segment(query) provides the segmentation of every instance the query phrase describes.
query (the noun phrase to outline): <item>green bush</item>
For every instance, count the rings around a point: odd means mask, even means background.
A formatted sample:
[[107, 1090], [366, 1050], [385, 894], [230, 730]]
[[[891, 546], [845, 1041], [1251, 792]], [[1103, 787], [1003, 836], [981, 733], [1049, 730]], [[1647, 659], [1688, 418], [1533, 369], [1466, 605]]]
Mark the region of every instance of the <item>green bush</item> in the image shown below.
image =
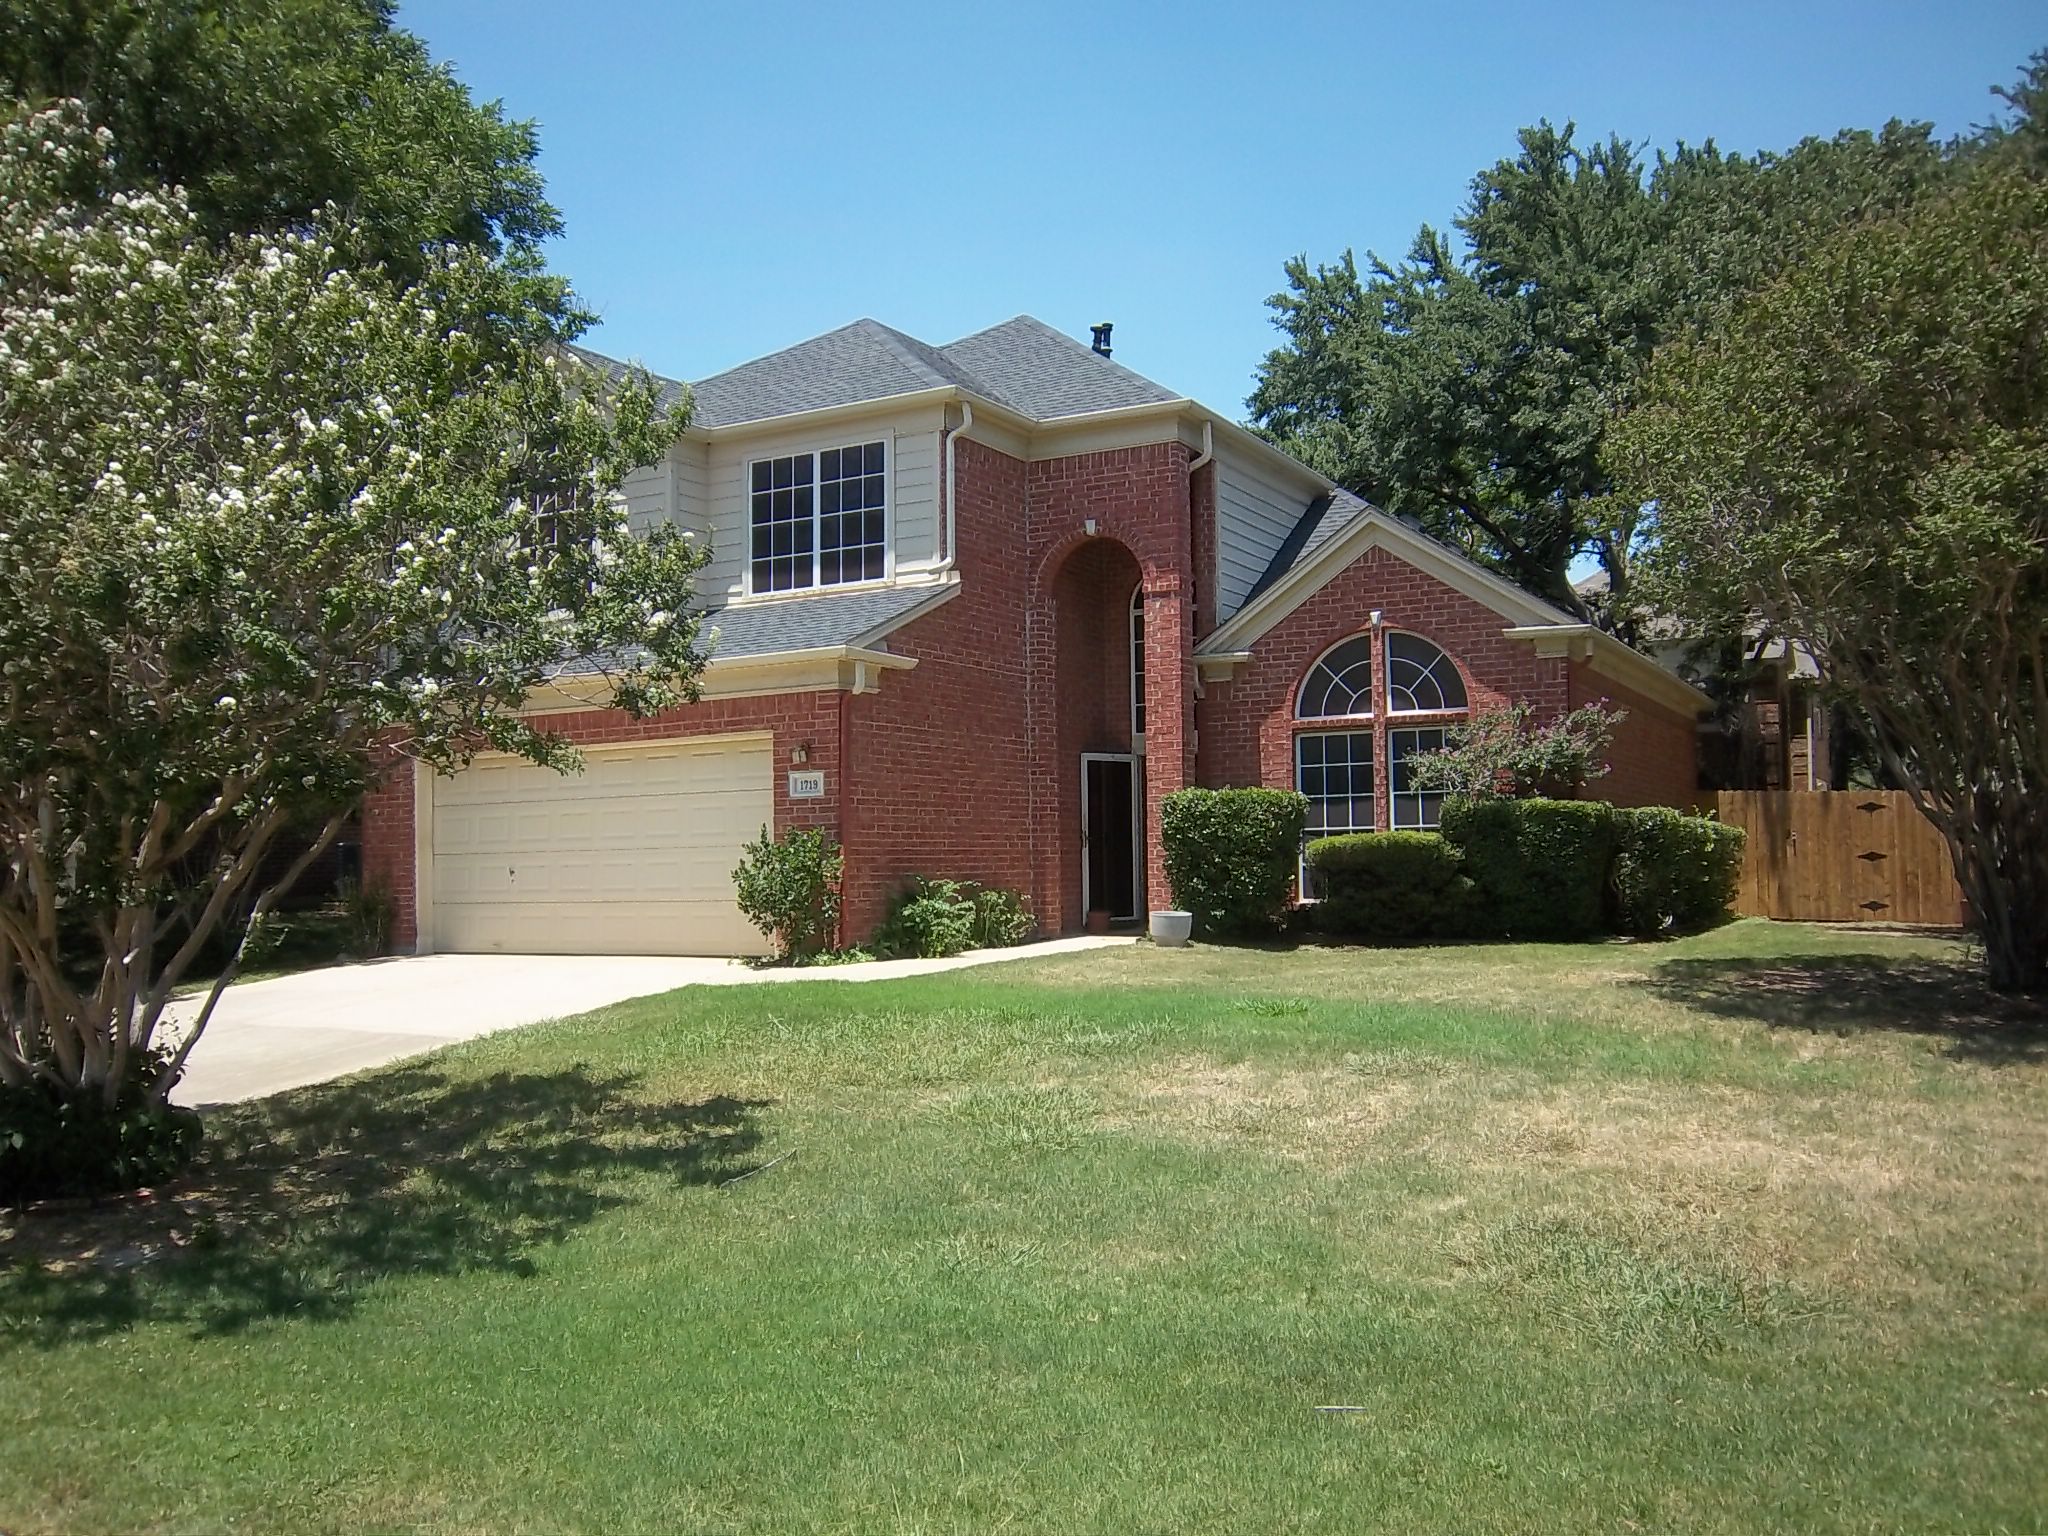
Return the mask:
[[1320, 896], [1312, 908], [1312, 924], [1322, 934], [1374, 943], [1399, 943], [1462, 937], [1471, 930], [1477, 900], [1473, 882], [1463, 873], [1460, 852], [1436, 833], [1391, 831], [1340, 835], [1309, 842], [1305, 858], [1316, 873]]
[[1605, 931], [1608, 879], [1615, 848], [1615, 808], [1603, 802], [1453, 798], [1445, 802], [1440, 829], [1445, 840], [1455, 846], [1477, 891], [1477, 931], [1483, 935], [1534, 940], [1583, 939]]
[[1021, 893], [1003, 887], [983, 887], [974, 893], [973, 948], [1009, 947], [1021, 943], [1033, 930], [1034, 920]]
[[1616, 847], [1611, 880], [1615, 929], [1642, 937], [1707, 927], [1726, 919], [1733, 903], [1745, 842], [1742, 830], [1705, 817], [1686, 815], [1665, 806], [1618, 810], [1615, 815]]
[[196, 1154], [201, 1138], [200, 1117], [191, 1109], [150, 1100], [149, 1091], [162, 1074], [171, 1052], [158, 1048], [147, 1053], [130, 1071], [130, 1081], [114, 1105], [107, 1105], [100, 1088], [67, 1091], [42, 1079], [0, 1088], [0, 1205], [40, 1199], [100, 1196], [158, 1184], [180, 1172]]
[[977, 907], [970, 888], [956, 881], [918, 876], [897, 897], [887, 917], [876, 931], [873, 947], [885, 955], [902, 958], [943, 958], [961, 953], [975, 943]]
[[1257, 788], [1217, 789], [1189, 788], [1167, 795], [1162, 804], [1162, 836], [1167, 879], [1177, 906], [1192, 913], [1197, 933], [1222, 936], [1264, 936], [1277, 932], [1286, 913], [1308, 808], [1307, 798], [1295, 792]]
[[743, 913], [775, 944], [779, 959], [798, 960], [829, 946], [834, 939], [840, 912], [843, 856], [836, 844], [822, 831], [806, 828], [789, 829], [778, 841], [764, 826], [759, 837], [745, 848], [742, 862], [733, 872], [737, 903]]

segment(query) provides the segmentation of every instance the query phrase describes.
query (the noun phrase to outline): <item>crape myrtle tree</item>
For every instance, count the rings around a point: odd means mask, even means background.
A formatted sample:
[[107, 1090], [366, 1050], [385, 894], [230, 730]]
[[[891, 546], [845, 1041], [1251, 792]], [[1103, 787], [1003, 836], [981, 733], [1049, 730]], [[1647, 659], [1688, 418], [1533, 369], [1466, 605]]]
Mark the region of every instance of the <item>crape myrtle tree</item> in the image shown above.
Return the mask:
[[[631, 536], [617, 487], [633, 466], [660, 459], [681, 423], [660, 417], [645, 378], [604, 385], [558, 352], [550, 316], [506, 301], [505, 273], [486, 251], [453, 245], [424, 250], [408, 282], [385, 276], [330, 211], [293, 233], [221, 237], [174, 189], [124, 191], [117, 144], [73, 102], [14, 111], [0, 147], [0, 1087], [107, 1107], [161, 1105], [235, 967], [223, 970], [180, 1047], [158, 1039], [167, 998], [223, 924], [257, 916], [319, 851], [382, 768], [412, 758], [446, 771], [488, 747], [568, 770], [575, 753], [519, 713], [528, 691], [561, 671], [586, 672], [636, 716], [693, 698], [701, 661], [686, 604], [701, 556], [677, 535]], [[265, 874], [265, 856], [290, 825], [317, 829], [292, 868]]]
[[1807, 252], [1798, 266], [1742, 304], [1712, 336], [1660, 352], [1639, 407], [1616, 425], [1610, 447], [1617, 472], [1654, 513], [1654, 580], [1671, 608], [1704, 621], [1743, 612], [1808, 641], [1825, 675], [1859, 704], [1889, 777], [1909, 791], [1945, 839], [1982, 932], [1992, 984], [2002, 989], [2048, 991], [2048, 186], [2015, 154], [1988, 155], [1966, 184], [1898, 216], [1865, 223]]

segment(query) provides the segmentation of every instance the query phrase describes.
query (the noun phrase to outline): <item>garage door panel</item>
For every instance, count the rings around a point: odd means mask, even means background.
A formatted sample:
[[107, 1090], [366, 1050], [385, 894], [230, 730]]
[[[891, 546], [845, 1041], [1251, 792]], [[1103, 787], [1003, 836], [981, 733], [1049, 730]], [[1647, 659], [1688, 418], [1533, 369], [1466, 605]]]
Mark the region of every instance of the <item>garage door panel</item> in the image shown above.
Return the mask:
[[436, 784], [432, 826], [434, 942], [444, 950], [591, 953], [755, 953], [764, 942], [734, 906], [730, 875], [748, 842], [773, 818], [772, 753], [766, 741], [672, 744], [587, 755], [585, 773], [565, 776], [528, 764], [489, 759]]

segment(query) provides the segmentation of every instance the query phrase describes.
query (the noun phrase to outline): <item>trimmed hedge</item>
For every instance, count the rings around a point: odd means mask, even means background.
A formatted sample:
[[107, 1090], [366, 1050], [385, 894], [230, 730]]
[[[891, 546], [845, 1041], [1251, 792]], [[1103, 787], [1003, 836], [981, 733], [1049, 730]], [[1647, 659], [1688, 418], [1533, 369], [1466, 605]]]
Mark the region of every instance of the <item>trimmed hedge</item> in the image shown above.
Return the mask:
[[1616, 810], [1605, 802], [1538, 800], [1479, 800], [1455, 798], [1445, 802], [1441, 819], [1441, 835], [1462, 854], [1464, 871], [1478, 888], [1478, 930], [1482, 935], [1535, 940], [1570, 940], [1594, 936], [1606, 931], [1608, 878], [1616, 847]]
[[1166, 875], [1177, 906], [1193, 914], [1196, 932], [1214, 936], [1251, 937], [1271, 935], [1280, 928], [1290, 898], [1308, 806], [1306, 798], [1297, 792], [1258, 788], [1214, 789], [1188, 788], [1169, 795], [1162, 801], [1161, 826]]
[[1463, 937], [1472, 930], [1476, 905], [1475, 885], [1463, 872], [1460, 852], [1439, 835], [1425, 832], [1391, 831], [1340, 835], [1311, 841], [1305, 850], [1308, 863], [1316, 872], [1321, 896], [1313, 908], [1311, 922], [1320, 933], [1372, 943], [1402, 943]]
[[1644, 937], [1711, 926], [1727, 918], [1735, 895], [1745, 840], [1744, 831], [1705, 817], [1684, 815], [1666, 806], [1618, 810], [1615, 814], [1616, 850], [1612, 872], [1612, 915], [1617, 931]]

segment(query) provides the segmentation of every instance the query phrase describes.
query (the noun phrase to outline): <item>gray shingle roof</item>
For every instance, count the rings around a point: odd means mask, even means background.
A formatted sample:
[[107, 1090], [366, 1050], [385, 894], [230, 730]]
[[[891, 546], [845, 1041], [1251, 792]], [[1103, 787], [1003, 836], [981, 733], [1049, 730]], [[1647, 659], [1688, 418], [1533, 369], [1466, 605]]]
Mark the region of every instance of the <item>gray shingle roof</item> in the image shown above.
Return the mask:
[[[630, 371], [628, 364], [573, 344], [563, 344], [563, 350], [598, 370], [615, 383], [623, 383]], [[688, 385], [644, 369], [655, 386], [658, 407], [665, 412], [672, 409], [689, 391]]]
[[693, 425], [717, 427], [884, 398], [947, 385], [977, 388], [932, 347], [867, 318], [703, 380], [694, 386]]
[[[690, 385], [654, 375], [664, 409], [690, 394], [693, 426], [718, 427], [771, 419], [806, 411], [873, 401], [932, 388], [956, 386], [1034, 420], [1050, 420], [1129, 406], [1172, 402], [1182, 397], [1030, 316], [1020, 316], [938, 348], [867, 318]], [[627, 372], [624, 364], [582, 347], [567, 349], [617, 380]]]
[[[862, 643], [879, 638], [921, 609], [945, 600], [958, 590], [956, 585], [923, 585], [818, 593], [796, 598], [741, 604], [708, 612], [704, 617], [705, 643], [714, 660]], [[715, 627], [719, 632], [714, 644], [707, 633]]]
[[976, 392], [1040, 421], [1123, 407], [1171, 402], [1182, 397], [1029, 315], [1022, 315], [939, 348], [941, 355], [979, 382]]

